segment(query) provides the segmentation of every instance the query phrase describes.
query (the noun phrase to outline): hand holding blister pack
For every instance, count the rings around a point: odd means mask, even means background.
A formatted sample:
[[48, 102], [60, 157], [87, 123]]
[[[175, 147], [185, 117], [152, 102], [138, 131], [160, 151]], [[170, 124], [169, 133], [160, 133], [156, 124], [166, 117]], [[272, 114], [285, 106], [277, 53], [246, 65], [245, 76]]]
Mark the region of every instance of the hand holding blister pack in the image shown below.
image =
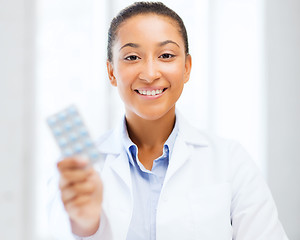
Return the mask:
[[91, 138], [89, 133], [77, 108], [73, 105], [47, 118], [47, 123], [50, 128], [63, 157], [78, 156], [83, 156], [88, 158], [93, 165], [99, 158], [99, 153], [94, 143]]

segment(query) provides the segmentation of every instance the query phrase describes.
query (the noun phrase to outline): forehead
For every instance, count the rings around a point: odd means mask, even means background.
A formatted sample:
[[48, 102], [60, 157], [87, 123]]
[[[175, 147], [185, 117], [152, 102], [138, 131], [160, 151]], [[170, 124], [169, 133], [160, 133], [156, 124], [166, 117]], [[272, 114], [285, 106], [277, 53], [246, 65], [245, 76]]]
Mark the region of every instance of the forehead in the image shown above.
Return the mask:
[[118, 28], [116, 36], [116, 45], [118, 41], [120, 45], [125, 42], [133, 42], [138, 40], [145, 41], [157, 41], [159, 42], [168, 39], [170, 40], [175, 39], [181, 43], [183, 43], [182, 35], [181, 35], [179, 26], [175, 20], [167, 16], [164, 16], [150, 13], [148, 14], [141, 14], [131, 17], [123, 22]]

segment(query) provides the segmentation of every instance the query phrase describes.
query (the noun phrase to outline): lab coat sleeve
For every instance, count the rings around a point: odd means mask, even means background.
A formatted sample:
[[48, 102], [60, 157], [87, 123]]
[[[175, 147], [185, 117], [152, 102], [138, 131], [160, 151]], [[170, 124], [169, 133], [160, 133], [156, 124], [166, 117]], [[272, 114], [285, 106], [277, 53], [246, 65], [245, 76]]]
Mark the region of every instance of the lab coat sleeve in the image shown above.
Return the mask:
[[278, 218], [278, 215], [276, 207], [270, 191], [264, 179], [252, 160], [243, 148], [239, 144], [233, 143], [231, 146], [231, 158], [230, 166], [232, 186], [232, 193], [231, 216], [233, 232], [233, 240], [286, 240], [288, 239]]
[[48, 182], [48, 202], [47, 206], [48, 210], [48, 215], [49, 229], [55, 240], [97, 240], [109, 240], [113, 239], [111, 230], [109, 222], [104, 211], [102, 212], [100, 224], [98, 231], [92, 236], [88, 237], [80, 237], [73, 234], [71, 229], [70, 222], [68, 215], [64, 208], [63, 204], [61, 200], [61, 195], [58, 187], [59, 185], [59, 175], [57, 170], [52, 176]]

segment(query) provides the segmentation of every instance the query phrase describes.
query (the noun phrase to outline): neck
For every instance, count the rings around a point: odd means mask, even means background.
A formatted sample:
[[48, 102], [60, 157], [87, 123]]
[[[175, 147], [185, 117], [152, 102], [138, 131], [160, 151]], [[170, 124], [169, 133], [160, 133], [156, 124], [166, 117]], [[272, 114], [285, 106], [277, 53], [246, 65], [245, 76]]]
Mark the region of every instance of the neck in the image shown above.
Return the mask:
[[130, 114], [126, 113], [126, 120], [128, 132], [130, 139], [140, 148], [146, 148], [148, 149], [155, 148], [164, 144], [168, 138], [172, 131], [175, 123], [175, 107], [162, 117], [158, 119], [152, 120], [147, 120], [140, 117], [135, 114]]

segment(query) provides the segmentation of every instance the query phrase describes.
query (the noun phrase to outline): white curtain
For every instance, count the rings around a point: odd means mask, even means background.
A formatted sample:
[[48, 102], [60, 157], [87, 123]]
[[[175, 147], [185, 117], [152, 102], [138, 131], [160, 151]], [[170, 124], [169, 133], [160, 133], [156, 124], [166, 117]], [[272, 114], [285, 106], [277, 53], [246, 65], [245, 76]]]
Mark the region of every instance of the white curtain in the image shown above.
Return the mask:
[[[234, 138], [243, 144], [265, 174], [264, 109], [265, 105], [263, 94], [264, 89], [262, 55], [262, 32], [261, 2], [257, 0], [232, 0], [228, 1], [216, 0], [165, 0], [165, 4], [175, 10], [183, 19], [187, 27], [193, 64], [191, 79], [186, 85], [182, 96], [178, 104], [179, 110], [195, 125], [200, 128], [227, 138]], [[36, 142], [35, 163], [36, 169], [34, 177], [37, 179], [35, 189], [36, 206], [31, 206], [34, 213], [34, 239], [51, 239], [47, 227], [47, 217], [45, 209], [46, 195], [46, 184], [50, 169], [55, 167], [59, 152], [45, 123], [46, 117], [73, 103], [77, 105], [92, 135], [95, 139], [102, 133], [113, 126], [123, 113], [123, 106], [118, 96], [116, 89], [110, 86], [106, 73], [106, 51], [107, 31], [110, 20], [120, 9], [135, 1], [113, 0], [102, 1], [96, 0], [88, 0], [84, 1], [74, 0], [39, 0], [37, 4], [37, 29], [36, 94]]]

